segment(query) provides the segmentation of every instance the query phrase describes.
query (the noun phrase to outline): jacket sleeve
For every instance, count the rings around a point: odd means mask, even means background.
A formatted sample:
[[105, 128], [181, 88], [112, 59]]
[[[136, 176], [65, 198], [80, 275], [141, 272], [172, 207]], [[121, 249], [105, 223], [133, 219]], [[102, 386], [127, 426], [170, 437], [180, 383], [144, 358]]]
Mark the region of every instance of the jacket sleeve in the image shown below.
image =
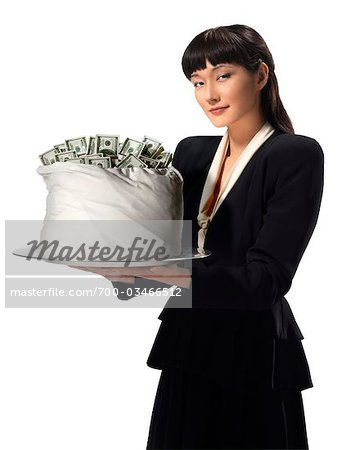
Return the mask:
[[291, 286], [293, 278], [303, 254], [307, 246], [317, 222], [323, 190], [324, 168], [324, 154], [318, 142], [309, 137], [300, 137], [289, 141], [291, 145], [281, 145], [287, 142], [281, 139], [275, 148], [268, 156], [268, 171], [270, 170], [273, 188], [267, 201], [262, 225], [253, 244], [246, 253], [246, 263], [239, 266], [212, 265], [207, 259], [192, 261], [192, 285], [193, 307], [212, 308], [224, 308], [244, 310], [258, 310], [271, 308], [278, 299], [286, 294]]
[[[139, 277], [135, 277], [135, 283], [126, 283], [114, 281], [113, 280], [112, 284], [117, 290], [117, 297], [121, 300], [127, 300], [133, 298], [137, 293], [137, 289], [138, 287], [140, 292], [145, 288], [148, 292], [151, 287], [153, 290], [166, 288], [169, 289], [173, 286], [168, 285], [170, 284], [160, 282], [156, 280], [152, 280]], [[178, 155], [182, 146], [182, 143], [186, 138], [180, 141], [177, 145], [176, 149], [173, 156], [172, 165], [179, 170], [177, 166]]]

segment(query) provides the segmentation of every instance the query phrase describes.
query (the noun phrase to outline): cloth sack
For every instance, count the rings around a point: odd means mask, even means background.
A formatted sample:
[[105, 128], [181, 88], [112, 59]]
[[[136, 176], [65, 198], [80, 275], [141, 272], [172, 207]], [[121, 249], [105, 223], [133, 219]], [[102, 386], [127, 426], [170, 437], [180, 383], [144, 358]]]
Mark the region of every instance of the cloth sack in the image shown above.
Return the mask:
[[99, 167], [65, 162], [57, 162], [53, 164], [38, 167], [37, 172], [42, 176], [48, 191], [46, 202], [46, 213], [40, 238], [49, 240], [58, 239], [62, 245], [79, 245], [84, 242], [91, 244], [98, 240], [100, 245], [114, 247], [118, 245], [126, 248], [130, 246], [136, 236], [149, 240], [156, 239], [152, 251], [161, 246], [165, 246], [165, 255], [178, 256], [181, 252], [181, 243], [183, 223], [183, 179], [178, 170], [173, 167], [157, 169], [136, 167], [103, 169]]

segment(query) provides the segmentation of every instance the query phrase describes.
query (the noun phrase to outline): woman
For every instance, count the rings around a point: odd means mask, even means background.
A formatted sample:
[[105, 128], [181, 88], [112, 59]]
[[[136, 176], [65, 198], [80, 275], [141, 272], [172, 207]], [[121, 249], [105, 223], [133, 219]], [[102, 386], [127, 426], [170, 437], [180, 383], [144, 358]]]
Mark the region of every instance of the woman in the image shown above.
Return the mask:
[[[313, 386], [302, 342], [303, 337], [285, 297], [317, 222], [323, 189], [324, 156], [318, 141], [295, 133], [280, 99], [272, 55], [262, 37], [252, 28], [242, 25], [230, 25], [206, 30], [195, 37], [185, 50], [182, 60], [183, 73], [194, 86], [196, 100], [215, 127], [227, 127], [224, 136], [191, 136], [180, 141], [174, 155], [173, 164], [184, 177], [184, 219], [192, 221], [192, 241], [202, 251], [206, 249], [212, 251], [212, 256], [192, 262], [192, 277], [188, 278], [189, 271], [176, 265], [157, 268], [157, 283], [148, 281], [150, 269], [106, 269], [105, 276], [112, 280], [127, 281], [137, 286], [162, 286], [166, 283], [180, 286], [183, 294], [192, 288], [193, 308], [164, 308], [159, 317], [162, 321], [147, 363], [151, 367], [162, 370], [151, 419], [147, 449], [309, 449], [301, 391]], [[169, 306], [179, 305], [179, 297], [174, 297]], [[187, 278], [174, 278], [175, 274], [185, 274]], [[120, 287], [124, 284], [114, 281], [113, 285]]]

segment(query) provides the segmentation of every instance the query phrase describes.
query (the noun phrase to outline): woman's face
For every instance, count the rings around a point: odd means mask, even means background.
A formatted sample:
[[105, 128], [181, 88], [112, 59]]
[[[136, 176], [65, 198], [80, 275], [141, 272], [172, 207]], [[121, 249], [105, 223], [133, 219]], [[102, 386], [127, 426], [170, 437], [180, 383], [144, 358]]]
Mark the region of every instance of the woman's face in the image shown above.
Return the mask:
[[[206, 69], [193, 72], [191, 76], [191, 81], [195, 87], [195, 97], [207, 116], [216, 127], [230, 126], [245, 116], [247, 117], [252, 114], [258, 113], [260, 106], [260, 91], [268, 81], [268, 67], [265, 63], [261, 63], [258, 72], [253, 74], [240, 65], [234, 64], [219, 64], [215, 67], [206, 59]], [[218, 111], [212, 112], [210, 111], [215, 108], [224, 108]]]

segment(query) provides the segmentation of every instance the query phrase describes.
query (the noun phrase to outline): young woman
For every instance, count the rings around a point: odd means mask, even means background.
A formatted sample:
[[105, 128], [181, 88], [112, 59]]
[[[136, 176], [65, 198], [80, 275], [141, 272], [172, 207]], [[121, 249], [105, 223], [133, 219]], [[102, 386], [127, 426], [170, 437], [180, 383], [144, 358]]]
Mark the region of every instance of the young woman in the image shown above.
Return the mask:
[[[204, 249], [212, 251], [211, 257], [193, 261], [191, 278], [188, 270], [177, 265], [157, 268], [157, 287], [166, 283], [180, 286], [183, 293], [192, 288], [192, 308], [165, 308], [158, 317], [162, 321], [147, 362], [148, 366], [162, 370], [156, 395], [150, 424], [147, 449], [309, 449], [301, 391], [313, 387], [309, 369], [302, 343], [303, 337], [285, 297], [317, 222], [323, 190], [324, 156], [319, 143], [313, 138], [295, 134], [289, 117], [280, 99], [273, 58], [263, 38], [253, 29], [244, 25], [229, 25], [205, 30], [192, 40], [183, 54], [182, 69], [187, 79], [193, 84], [196, 100], [216, 128], [227, 127], [222, 136], [192, 136], [179, 141], [172, 165], [179, 170], [184, 180], [184, 219], [192, 221], [192, 240], [202, 253]], [[151, 270], [127, 268], [102, 272], [120, 288], [123, 274], [131, 284], [139, 276], [134, 286], [148, 285]], [[175, 274], [187, 277], [174, 279]]]

